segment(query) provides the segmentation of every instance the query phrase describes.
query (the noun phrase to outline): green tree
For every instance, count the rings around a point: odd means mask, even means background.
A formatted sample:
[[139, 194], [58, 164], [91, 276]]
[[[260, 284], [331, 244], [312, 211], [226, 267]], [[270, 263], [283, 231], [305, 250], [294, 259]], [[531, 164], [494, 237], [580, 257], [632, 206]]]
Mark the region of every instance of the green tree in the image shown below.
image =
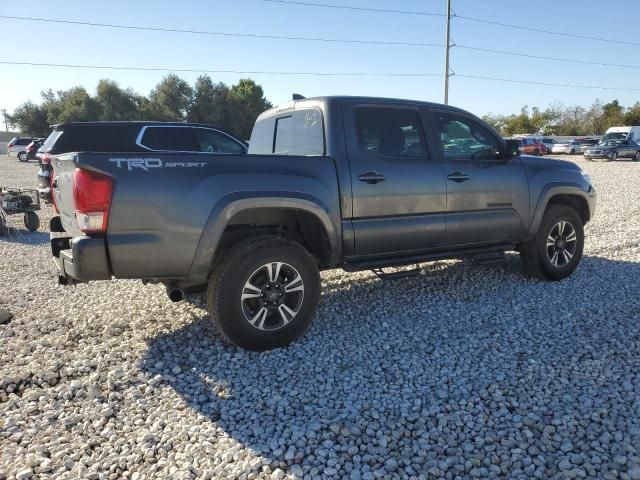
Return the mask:
[[640, 102], [635, 102], [632, 106], [628, 108], [624, 116], [624, 124], [631, 126], [636, 126], [640, 125]]
[[237, 124], [233, 126], [233, 131], [244, 139], [249, 138], [255, 121], [259, 114], [272, 107], [272, 105], [265, 97], [262, 87], [250, 79], [242, 79], [237, 84], [232, 86], [231, 92], [235, 100], [239, 115]]
[[613, 126], [617, 126], [624, 125], [625, 121], [623, 107], [619, 104], [618, 100], [613, 100], [612, 102], [605, 104], [602, 108], [603, 125], [603, 129], [605, 130]]
[[192, 101], [193, 91], [190, 85], [183, 79], [174, 74], [169, 74], [151, 91], [148, 102], [144, 102], [142, 106], [142, 117], [148, 120], [169, 121], [182, 121], [186, 120]]
[[194, 91], [193, 101], [188, 116], [188, 120], [192, 122], [205, 123], [225, 129], [234, 130], [234, 126], [238, 123], [239, 112], [237, 111], [235, 99], [232, 95], [230, 89], [222, 82], [215, 84], [208, 75], [202, 75], [196, 81]]
[[99, 81], [96, 91], [96, 95], [95, 99], [100, 109], [100, 120], [136, 120], [140, 119], [140, 107], [142, 103], [141, 97], [137, 95], [130, 89], [122, 90], [114, 80], [103, 79]]
[[49, 123], [47, 117], [47, 112], [41, 105], [37, 105], [29, 101], [27, 101], [16, 108], [13, 115], [9, 116], [10, 123], [18, 127], [19, 131], [37, 136], [47, 136], [49, 129]]
[[98, 120], [100, 117], [100, 106], [89, 94], [84, 87], [74, 87], [65, 91], [59, 91], [54, 95], [51, 90], [42, 93], [43, 99], [42, 107], [47, 111], [47, 119], [50, 124], [54, 124], [78, 121], [87, 121]]
[[536, 133], [537, 131], [535, 126], [531, 120], [528, 111], [528, 106], [523, 106], [519, 115], [511, 115], [505, 118], [504, 131], [505, 135], [529, 134]]

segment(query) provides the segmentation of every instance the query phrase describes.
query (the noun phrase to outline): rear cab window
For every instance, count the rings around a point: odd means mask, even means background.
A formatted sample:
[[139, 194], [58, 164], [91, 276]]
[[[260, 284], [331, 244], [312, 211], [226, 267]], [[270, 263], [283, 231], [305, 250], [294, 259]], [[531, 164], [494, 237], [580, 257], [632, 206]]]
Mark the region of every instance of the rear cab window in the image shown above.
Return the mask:
[[321, 110], [314, 108], [282, 112], [281, 114], [261, 119], [254, 126], [249, 146], [249, 153], [267, 155], [271, 154], [309, 156], [323, 156], [325, 152], [324, 125]]
[[357, 142], [360, 149], [370, 153], [388, 157], [426, 157], [426, 150], [423, 131], [418, 111], [414, 109], [395, 107], [379, 107], [361, 106], [354, 109]]

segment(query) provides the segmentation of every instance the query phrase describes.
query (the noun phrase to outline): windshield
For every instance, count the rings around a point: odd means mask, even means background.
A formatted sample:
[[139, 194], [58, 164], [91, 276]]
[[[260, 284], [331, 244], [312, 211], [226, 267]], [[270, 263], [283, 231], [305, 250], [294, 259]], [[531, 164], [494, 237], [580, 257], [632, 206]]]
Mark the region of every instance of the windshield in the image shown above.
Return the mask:
[[612, 132], [604, 135], [603, 140], [603, 141], [619, 139], [626, 139], [628, 134], [627, 132]]

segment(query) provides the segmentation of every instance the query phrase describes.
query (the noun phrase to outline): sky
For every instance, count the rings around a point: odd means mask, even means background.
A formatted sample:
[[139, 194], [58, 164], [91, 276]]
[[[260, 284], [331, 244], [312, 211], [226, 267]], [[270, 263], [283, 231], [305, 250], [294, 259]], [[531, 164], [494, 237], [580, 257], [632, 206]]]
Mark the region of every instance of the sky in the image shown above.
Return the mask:
[[[0, 18], [4, 47], [0, 48], [0, 61], [104, 65], [178, 69], [298, 72], [429, 73], [434, 77], [345, 76], [323, 76], [211, 73], [213, 80], [233, 84], [241, 78], [252, 78], [263, 86], [266, 97], [275, 104], [290, 100], [293, 92], [308, 96], [339, 94], [394, 97], [443, 102], [444, 47], [354, 44], [231, 37], [133, 30], [28, 21]], [[450, 81], [449, 103], [477, 114], [518, 112], [523, 105], [545, 108], [554, 102], [587, 106], [597, 98], [605, 102], [617, 99], [625, 106], [640, 100], [640, 46], [558, 36], [453, 18], [450, 34], [455, 44], [536, 55], [639, 66], [630, 68], [576, 64], [474, 51], [457, 47], [451, 48], [451, 67], [456, 74], [497, 77], [547, 83], [593, 85], [614, 88], [607, 90], [509, 83], [453, 76]], [[445, 17], [363, 11], [278, 3], [262, 0], [112, 0], [99, 2], [92, 0], [0, 0], [0, 16], [24, 16], [90, 22], [237, 33], [393, 42], [445, 44]], [[639, 43], [637, 32], [637, 0], [609, 0], [606, 5], [596, 0], [452, 0], [452, 8], [459, 15], [537, 28]], [[39, 102], [41, 90], [59, 90], [81, 85], [93, 93], [100, 78], [109, 78], [146, 95], [168, 71], [117, 71], [0, 64], [0, 107], [11, 111], [26, 100]], [[308, 2], [368, 8], [445, 13], [447, 0], [304, 0]], [[192, 83], [199, 73], [177, 73]]]

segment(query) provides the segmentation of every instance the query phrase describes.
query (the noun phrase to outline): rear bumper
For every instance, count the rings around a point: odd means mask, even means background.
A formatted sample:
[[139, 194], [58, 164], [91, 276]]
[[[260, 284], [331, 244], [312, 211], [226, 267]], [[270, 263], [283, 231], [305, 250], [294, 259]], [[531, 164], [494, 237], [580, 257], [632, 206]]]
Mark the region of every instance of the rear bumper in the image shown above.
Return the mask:
[[73, 238], [65, 237], [56, 237], [51, 233], [51, 241], [52, 253], [59, 272], [60, 283], [69, 284], [86, 282], [94, 280], [107, 280], [111, 278], [106, 245], [103, 238], [77, 237]]

